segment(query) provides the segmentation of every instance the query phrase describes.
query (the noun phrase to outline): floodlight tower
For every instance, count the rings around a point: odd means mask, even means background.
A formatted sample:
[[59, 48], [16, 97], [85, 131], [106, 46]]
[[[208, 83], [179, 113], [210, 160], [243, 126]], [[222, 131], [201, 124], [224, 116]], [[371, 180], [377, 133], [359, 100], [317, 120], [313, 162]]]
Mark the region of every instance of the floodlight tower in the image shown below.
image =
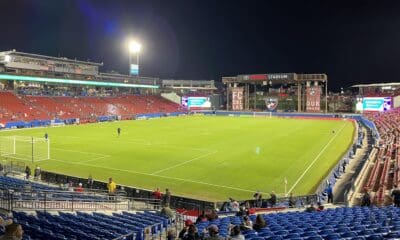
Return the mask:
[[[142, 46], [141, 45], [141, 44], [136, 41], [130, 41], [129, 44], [129, 67], [130, 67], [129, 71], [129, 75], [136, 75], [139, 79], [139, 54]], [[132, 64], [132, 55], [136, 55], [136, 64]]]

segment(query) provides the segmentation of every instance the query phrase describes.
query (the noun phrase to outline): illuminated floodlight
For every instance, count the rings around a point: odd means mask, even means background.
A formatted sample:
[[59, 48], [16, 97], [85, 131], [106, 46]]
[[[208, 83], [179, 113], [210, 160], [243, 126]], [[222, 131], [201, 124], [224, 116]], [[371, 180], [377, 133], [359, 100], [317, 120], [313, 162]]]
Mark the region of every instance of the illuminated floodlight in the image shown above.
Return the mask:
[[4, 61], [6, 62], [10, 62], [11, 60], [11, 56], [9, 55], [5, 55]]
[[135, 41], [131, 41], [129, 44], [129, 49], [130, 53], [139, 53], [141, 49], [142, 45], [141, 47], [141, 44]]

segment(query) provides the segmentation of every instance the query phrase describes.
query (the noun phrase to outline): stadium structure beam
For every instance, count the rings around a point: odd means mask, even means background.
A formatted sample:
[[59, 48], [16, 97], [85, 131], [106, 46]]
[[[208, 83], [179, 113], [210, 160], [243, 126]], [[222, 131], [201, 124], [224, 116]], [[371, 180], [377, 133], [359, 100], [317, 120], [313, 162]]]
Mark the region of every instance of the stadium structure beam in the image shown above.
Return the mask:
[[0, 74], [0, 80], [15, 81], [13, 80], [31, 82], [54, 83], [65, 84], [82, 85], [86, 85], [106, 87], [115, 87], [138, 88], [145, 88], [156, 89], [160, 87], [157, 85], [132, 84], [124, 83], [105, 82], [93, 81], [75, 80], [71, 79], [49, 78], [30, 76], [13, 75], [7, 74]]

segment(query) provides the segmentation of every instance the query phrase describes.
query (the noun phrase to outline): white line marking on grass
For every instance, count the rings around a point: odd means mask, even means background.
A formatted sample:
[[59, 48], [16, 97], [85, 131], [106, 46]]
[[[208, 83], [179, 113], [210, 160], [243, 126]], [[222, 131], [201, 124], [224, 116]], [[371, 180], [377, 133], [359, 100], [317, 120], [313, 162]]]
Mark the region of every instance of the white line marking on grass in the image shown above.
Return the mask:
[[345, 122], [341, 128], [330, 140], [319, 153], [310, 164], [303, 173], [296, 181], [290, 189], [289, 188], [288, 194], [292, 191], [305, 175], [314, 164], [316, 162], [326, 149], [331, 143], [339, 134], [344, 128], [347, 124], [347, 122]]
[[214, 184], [186, 179], [171, 177], [152, 174], [148, 173], [144, 173], [130, 170], [113, 168], [111, 167], [106, 167], [95, 165], [77, 162], [72, 162], [54, 159], [51, 160], [55, 161], [77, 165], [87, 166], [95, 168], [101, 168], [103, 169], [116, 171], [123, 172], [132, 173], [146, 176], [155, 177], [174, 180], [179, 181], [192, 183], [210, 186], [235, 190], [246, 192], [255, 192], [255, 190], [244, 189], [240, 188], [222, 185]]
[[80, 151], [67, 149], [57, 148], [53, 148], [55, 147], [51, 148], [52, 149], [63, 151], [72, 152], [86, 154], [94, 155], [103, 156], [110, 156], [108, 155], [97, 153], [90, 152]]
[[218, 150], [212, 152], [210, 152], [196, 157], [188, 160], [166, 168], [156, 171], [150, 174], [155, 175], [168, 170], [181, 166], [194, 161], [208, 156], [214, 154], [218, 152]]

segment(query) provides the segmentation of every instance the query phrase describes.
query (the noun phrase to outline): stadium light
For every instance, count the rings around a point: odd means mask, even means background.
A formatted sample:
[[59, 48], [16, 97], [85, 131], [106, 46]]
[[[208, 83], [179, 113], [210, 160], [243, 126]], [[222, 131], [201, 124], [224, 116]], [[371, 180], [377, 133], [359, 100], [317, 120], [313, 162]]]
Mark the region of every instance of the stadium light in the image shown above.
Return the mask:
[[135, 54], [140, 52], [142, 46], [141, 45], [141, 44], [135, 41], [131, 41], [129, 44], [129, 49], [130, 53]]
[[[138, 41], [131, 40], [128, 42], [129, 52], [129, 75], [135, 75], [139, 80], [139, 54], [141, 50], [142, 46]], [[134, 61], [132, 61], [132, 55], [136, 55], [136, 62]]]
[[5, 55], [4, 61], [6, 62], [10, 62], [11, 60], [11, 56], [9, 55]]

